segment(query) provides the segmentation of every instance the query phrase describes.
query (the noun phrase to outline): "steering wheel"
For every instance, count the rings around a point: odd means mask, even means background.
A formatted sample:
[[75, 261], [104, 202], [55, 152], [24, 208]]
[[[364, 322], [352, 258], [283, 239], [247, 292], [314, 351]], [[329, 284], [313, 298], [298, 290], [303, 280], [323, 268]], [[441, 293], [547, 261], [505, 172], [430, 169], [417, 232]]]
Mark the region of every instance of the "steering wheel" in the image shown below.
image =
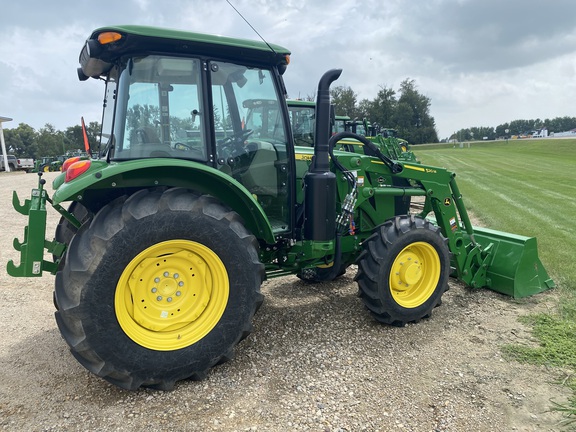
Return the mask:
[[218, 144], [221, 146], [226, 147], [232, 144], [235, 145], [243, 145], [244, 141], [253, 133], [253, 129], [246, 129], [239, 132], [224, 138], [218, 141]]
[[253, 129], [247, 129], [217, 141], [217, 145], [219, 154], [219, 157], [223, 157], [227, 159], [230, 157], [234, 157], [245, 153], [246, 151], [244, 143], [248, 137], [253, 133]]

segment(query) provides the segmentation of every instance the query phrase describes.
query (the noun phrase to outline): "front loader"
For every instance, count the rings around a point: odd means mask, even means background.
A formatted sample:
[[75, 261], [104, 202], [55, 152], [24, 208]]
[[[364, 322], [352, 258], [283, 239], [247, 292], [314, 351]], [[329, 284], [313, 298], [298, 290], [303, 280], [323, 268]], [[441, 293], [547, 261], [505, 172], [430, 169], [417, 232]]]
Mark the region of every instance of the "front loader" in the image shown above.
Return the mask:
[[[203, 379], [212, 367], [232, 358], [235, 346], [251, 332], [253, 316], [264, 299], [259, 289], [265, 279], [293, 274], [308, 282], [328, 282], [344, 274], [350, 265], [357, 263], [360, 297], [370, 314], [381, 323], [400, 326], [429, 317], [446, 289], [450, 275], [475, 288], [486, 287], [517, 298], [532, 295], [555, 286], [539, 260], [535, 239], [472, 227], [454, 174], [445, 169], [390, 159], [374, 142], [348, 131], [330, 136], [330, 84], [340, 76], [341, 70], [330, 70], [319, 80], [315, 113], [314, 147], [295, 145], [285, 97], [283, 74], [288, 67], [290, 51], [278, 45], [150, 27], [120, 26], [96, 29], [89, 37], [80, 53], [79, 79], [100, 78], [105, 84], [100, 148], [65, 162], [49, 193], [43, 178], [23, 204], [14, 192], [13, 207], [29, 219], [22, 241], [14, 241], [21, 263], [7, 262], [7, 272], [14, 277], [41, 277], [45, 272], [55, 274], [56, 324], [75, 358], [91, 372], [120, 387], [171, 389], [179, 379]], [[255, 100], [267, 100], [267, 110], [275, 113], [274, 120], [252, 118], [247, 128], [246, 117]], [[46, 238], [46, 212], [57, 211], [61, 219], [51, 241]], [[355, 139], [363, 144], [362, 154], [334, 149], [341, 139]], [[410, 206], [414, 196], [425, 201], [422, 210], [415, 214]]]

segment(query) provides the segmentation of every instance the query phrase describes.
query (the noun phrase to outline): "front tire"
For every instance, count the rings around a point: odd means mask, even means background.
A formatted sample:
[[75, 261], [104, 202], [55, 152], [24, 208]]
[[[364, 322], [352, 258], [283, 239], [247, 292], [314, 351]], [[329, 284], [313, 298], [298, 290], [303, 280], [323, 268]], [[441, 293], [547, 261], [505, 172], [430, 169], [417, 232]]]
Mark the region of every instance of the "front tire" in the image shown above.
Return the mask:
[[425, 219], [413, 216], [398, 216], [377, 227], [374, 232], [363, 244], [363, 250], [358, 259], [358, 273], [355, 279], [359, 286], [360, 297], [373, 317], [380, 322], [401, 327], [410, 322], [416, 322], [431, 315], [434, 308], [441, 303], [441, 297], [446, 290], [450, 271], [449, 251], [444, 238], [437, 227]]
[[187, 378], [203, 379], [211, 367], [232, 358], [234, 346], [251, 332], [251, 319], [262, 300], [260, 286], [264, 277], [264, 267], [259, 260], [257, 240], [244, 227], [239, 216], [211, 197], [192, 193], [181, 187], [162, 191], [141, 190], [127, 199], [116, 200], [99, 211], [90, 224], [83, 225], [69, 245], [64, 267], [56, 276], [56, 297], [60, 310], [56, 312], [56, 319], [61, 332], [76, 359], [91, 372], [120, 387], [133, 390], [143, 386], [167, 390], [172, 389], [176, 381]]

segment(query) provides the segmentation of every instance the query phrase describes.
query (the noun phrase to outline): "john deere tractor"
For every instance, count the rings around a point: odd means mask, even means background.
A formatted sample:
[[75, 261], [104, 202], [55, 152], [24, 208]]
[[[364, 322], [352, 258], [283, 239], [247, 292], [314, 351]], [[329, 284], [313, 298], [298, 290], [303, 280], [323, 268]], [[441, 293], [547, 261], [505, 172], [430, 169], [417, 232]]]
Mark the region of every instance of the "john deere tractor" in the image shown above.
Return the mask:
[[[233, 357], [234, 347], [251, 332], [253, 317], [263, 300], [259, 286], [268, 278], [300, 274], [304, 280], [328, 282], [343, 274], [351, 264], [356, 264], [360, 300], [376, 321], [397, 327], [429, 317], [440, 301], [451, 275], [472, 287], [486, 287], [517, 298], [538, 293], [554, 286], [538, 258], [536, 239], [472, 227], [454, 174], [446, 169], [390, 159], [371, 140], [347, 131], [330, 137], [330, 87], [342, 70], [329, 70], [319, 80], [315, 110], [315, 147], [296, 147], [286, 105], [283, 78], [291, 53], [280, 45], [140, 26], [117, 26], [97, 29], [90, 35], [80, 53], [79, 79], [99, 78], [105, 84], [100, 151], [90, 156], [67, 159], [49, 191], [40, 172], [38, 186], [22, 204], [15, 193], [12, 205], [29, 219], [22, 242], [14, 241], [21, 263], [7, 262], [7, 272], [14, 277], [40, 277], [45, 273], [55, 274], [55, 320], [74, 357], [91, 372], [124, 389], [147, 387], [170, 390], [179, 379], [203, 379], [212, 367]], [[250, 101], [264, 98], [279, 115], [258, 130], [245, 127]], [[350, 137], [363, 143], [363, 153], [334, 150], [336, 142]], [[46, 230], [47, 211], [57, 211], [61, 218], [53, 237]], [[411, 212], [412, 197], [424, 199], [423, 210]]]

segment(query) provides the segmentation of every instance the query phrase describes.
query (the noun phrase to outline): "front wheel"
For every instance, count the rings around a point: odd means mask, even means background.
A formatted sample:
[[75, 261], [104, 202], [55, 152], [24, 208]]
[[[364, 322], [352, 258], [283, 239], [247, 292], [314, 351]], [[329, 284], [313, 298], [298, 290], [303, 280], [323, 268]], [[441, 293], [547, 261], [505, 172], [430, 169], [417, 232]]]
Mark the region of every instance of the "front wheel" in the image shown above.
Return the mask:
[[440, 304], [442, 295], [446, 291], [450, 269], [449, 251], [444, 238], [437, 227], [425, 219], [413, 216], [398, 216], [377, 227], [374, 232], [363, 244], [363, 250], [358, 259], [358, 273], [355, 279], [359, 286], [360, 295], [366, 307], [377, 321], [391, 325], [401, 326], [430, 316], [434, 307]]
[[89, 223], [82, 226], [69, 246], [63, 268], [56, 276], [56, 298], [60, 309], [55, 313], [58, 326], [76, 359], [91, 372], [122, 388], [133, 390], [142, 386], [170, 390], [176, 381], [187, 378], [202, 379], [210, 368], [232, 357], [234, 346], [251, 332], [251, 319], [262, 300], [260, 286], [264, 276], [264, 267], [259, 260], [257, 240], [244, 227], [239, 216], [211, 197], [196, 194], [180, 188], [161, 191], [142, 190], [126, 199], [119, 199], [102, 208]]

